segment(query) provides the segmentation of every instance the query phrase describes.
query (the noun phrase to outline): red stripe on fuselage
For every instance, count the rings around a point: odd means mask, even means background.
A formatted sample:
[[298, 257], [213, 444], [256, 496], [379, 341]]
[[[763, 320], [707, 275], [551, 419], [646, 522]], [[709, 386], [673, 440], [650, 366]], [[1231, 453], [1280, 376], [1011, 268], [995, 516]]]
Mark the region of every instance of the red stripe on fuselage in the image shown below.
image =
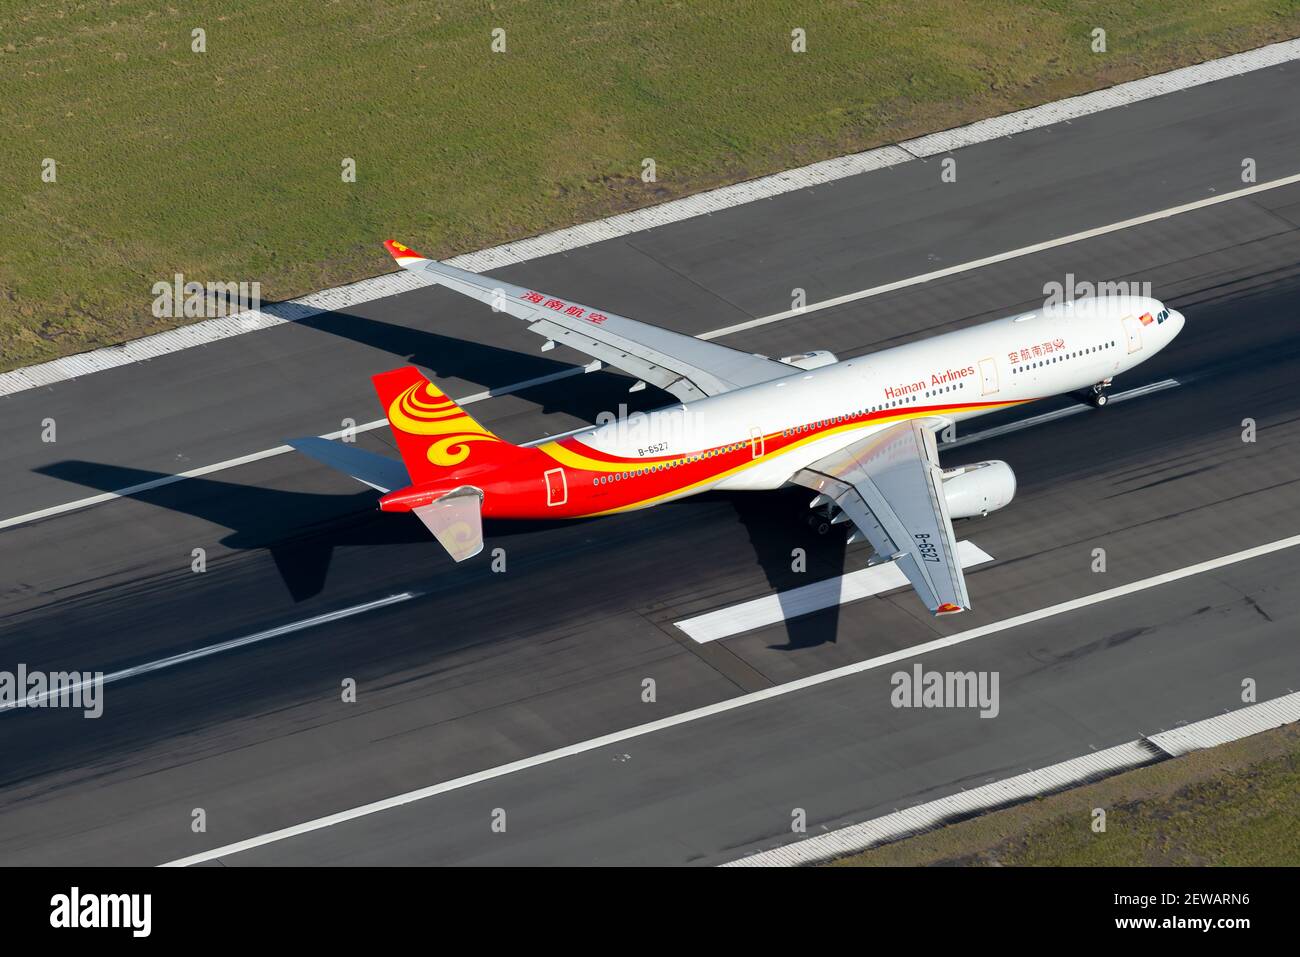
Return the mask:
[[[484, 486], [483, 514], [488, 517], [513, 518], [564, 518], [585, 517], [646, 507], [676, 497], [701, 491], [744, 469], [765, 462], [796, 447], [813, 442], [834, 431], [848, 431], [883, 422], [980, 409], [987, 411], [1033, 400], [994, 401], [880, 410], [856, 416], [844, 416], [784, 432], [764, 435], [764, 455], [755, 459], [748, 436], [722, 447], [730, 451], [710, 453], [708, 449], [685, 454], [638, 457], [621, 456], [600, 451], [570, 435], [557, 443], [568, 452], [607, 466], [603, 469], [575, 467], [549, 455], [541, 446], [516, 449], [522, 454], [493, 474]], [[565, 485], [562, 504], [549, 505], [546, 472], [562, 469]]]

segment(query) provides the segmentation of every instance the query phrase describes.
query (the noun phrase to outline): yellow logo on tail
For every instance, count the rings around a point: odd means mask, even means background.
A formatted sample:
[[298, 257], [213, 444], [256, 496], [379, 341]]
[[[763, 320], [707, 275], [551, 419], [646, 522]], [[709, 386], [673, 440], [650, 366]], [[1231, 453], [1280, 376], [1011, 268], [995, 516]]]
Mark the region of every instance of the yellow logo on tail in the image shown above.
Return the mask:
[[459, 406], [432, 383], [426, 381], [414, 383], [395, 398], [388, 408], [387, 416], [393, 427], [409, 434], [425, 436], [446, 436], [430, 444], [427, 453], [428, 461], [437, 466], [448, 467], [462, 464], [470, 455], [469, 443], [486, 441], [495, 442], [502, 441], [461, 410]]

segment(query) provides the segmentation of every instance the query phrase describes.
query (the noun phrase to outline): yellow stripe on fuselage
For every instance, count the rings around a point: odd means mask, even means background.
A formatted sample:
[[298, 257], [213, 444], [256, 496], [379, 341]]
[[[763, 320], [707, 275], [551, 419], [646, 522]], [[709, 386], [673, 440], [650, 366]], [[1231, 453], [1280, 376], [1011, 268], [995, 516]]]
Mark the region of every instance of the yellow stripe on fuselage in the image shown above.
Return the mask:
[[614, 461], [594, 459], [563, 446], [560, 441], [552, 441], [535, 447], [560, 464], [575, 469], [593, 472], [604, 472], [611, 473], [625, 471], [640, 467], [645, 463], [660, 465], [682, 461], [690, 456], [672, 456], [661, 458], [627, 461]]

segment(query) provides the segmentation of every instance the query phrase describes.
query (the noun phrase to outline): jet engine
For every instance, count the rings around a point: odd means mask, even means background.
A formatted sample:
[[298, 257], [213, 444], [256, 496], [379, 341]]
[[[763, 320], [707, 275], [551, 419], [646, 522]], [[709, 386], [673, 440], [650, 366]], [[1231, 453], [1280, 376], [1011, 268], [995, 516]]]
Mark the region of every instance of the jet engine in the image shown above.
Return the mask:
[[1014, 497], [1016, 490], [1016, 479], [1013, 471], [1005, 461], [993, 460], [943, 470], [942, 481], [950, 518], [955, 519], [986, 515], [1007, 505]]
[[838, 359], [833, 353], [823, 350], [817, 350], [804, 353], [783, 357], [778, 361], [805, 370], [810, 370], [836, 363]]

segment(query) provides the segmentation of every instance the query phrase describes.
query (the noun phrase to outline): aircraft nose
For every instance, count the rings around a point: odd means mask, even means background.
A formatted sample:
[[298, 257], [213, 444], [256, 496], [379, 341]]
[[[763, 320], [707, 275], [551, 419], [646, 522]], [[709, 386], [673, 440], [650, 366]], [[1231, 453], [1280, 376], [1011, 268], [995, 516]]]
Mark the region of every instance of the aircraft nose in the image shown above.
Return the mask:
[[1175, 325], [1171, 333], [1171, 338], [1178, 335], [1182, 331], [1185, 320], [1184, 316], [1181, 312], [1174, 310], [1170, 310], [1169, 320]]

